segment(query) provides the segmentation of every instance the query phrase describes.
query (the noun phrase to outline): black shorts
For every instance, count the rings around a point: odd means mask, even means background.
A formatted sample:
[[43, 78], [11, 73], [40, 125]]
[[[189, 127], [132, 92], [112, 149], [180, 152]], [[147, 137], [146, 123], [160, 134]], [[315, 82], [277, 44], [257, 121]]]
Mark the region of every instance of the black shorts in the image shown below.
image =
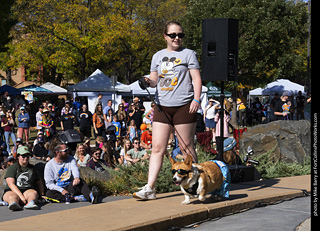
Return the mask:
[[153, 122], [158, 122], [173, 125], [171, 126], [182, 124], [196, 123], [197, 119], [197, 114], [195, 113], [189, 113], [189, 110], [191, 102], [190, 102], [185, 105], [176, 107], [167, 107], [159, 105], [156, 105], [154, 111]]
[[[3, 193], [0, 198], [0, 200], [3, 200], [3, 197], [6, 192], [11, 191], [13, 191], [9, 188], [5, 189], [4, 189]], [[29, 188], [27, 189], [19, 189], [22, 194], [26, 191], [30, 189], [34, 189], [33, 188]]]

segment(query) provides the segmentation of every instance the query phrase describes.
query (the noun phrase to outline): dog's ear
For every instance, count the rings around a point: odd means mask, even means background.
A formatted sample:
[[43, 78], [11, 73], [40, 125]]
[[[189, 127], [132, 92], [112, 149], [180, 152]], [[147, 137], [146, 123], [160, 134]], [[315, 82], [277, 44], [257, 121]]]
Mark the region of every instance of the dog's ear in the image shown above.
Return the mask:
[[184, 162], [187, 166], [191, 166], [192, 164], [192, 162], [193, 160], [191, 155], [187, 155], [187, 156]]
[[177, 162], [170, 156], [169, 155], [169, 159], [170, 161], [172, 166]]

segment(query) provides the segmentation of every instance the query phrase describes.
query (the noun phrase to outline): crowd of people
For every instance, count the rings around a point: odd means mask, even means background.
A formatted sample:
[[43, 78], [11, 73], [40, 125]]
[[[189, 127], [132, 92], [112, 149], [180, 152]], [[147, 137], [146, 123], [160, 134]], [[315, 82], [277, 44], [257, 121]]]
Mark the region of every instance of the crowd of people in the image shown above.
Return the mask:
[[[117, 165], [134, 165], [150, 158], [150, 154], [152, 147], [152, 125], [155, 105], [151, 103], [151, 109], [147, 112], [138, 98], [134, 98], [130, 104], [125, 101], [118, 105], [118, 110], [114, 111], [112, 107], [113, 103], [110, 99], [104, 109], [98, 97], [94, 113], [89, 112], [87, 105], [67, 102], [57, 114], [56, 106], [50, 103], [41, 103], [35, 116], [36, 122], [37, 136], [32, 143], [29, 138], [30, 130], [30, 117], [26, 104], [21, 102], [8, 108], [4, 102], [0, 107], [1, 123], [0, 155], [1, 159], [1, 169], [8, 168], [5, 178], [7, 185], [1, 200], [5, 201], [11, 210], [21, 210], [23, 204], [25, 209], [37, 209], [37, 199], [39, 195], [57, 201], [69, 203], [73, 201], [88, 201], [96, 203], [98, 192], [97, 188], [90, 189], [79, 176], [79, 167], [88, 167], [96, 171], [102, 172], [110, 168], [117, 170]], [[241, 95], [237, 100], [237, 118], [241, 127], [246, 126], [247, 111], [269, 107], [266, 111], [265, 117], [271, 120], [269, 113], [273, 113], [273, 120], [294, 119], [308, 119], [308, 107], [311, 103], [311, 96], [304, 97], [301, 93], [295, 98], [291, 97], [284, 91], [280, 98], [278, 93], [270, 102], [263, 106], [257, 98], [249, 107]], [[220, 102], [210, 98], [206, 107], [198, 110], [198, 114], [203, 118], [203, 123], [206, 131], [213, 131], [213, 143], [219, 143], [220, 137], [220, 113], [221, 107]], [[78, 126], [83, 142], [79, 143], [74, 151], [64, 144], [60, 143], [58, 133], [60, 131], [67, 131], [74, 128]], [[39, 174], [29, 162], [32, 157], [47, 162], [44, 173], [45, 186], [39, 179]], [[224, 108], [224, 127], [223, 141], [230, 136], [228, 127], [232, 111], [227, 109], [231, 102], [225, 99]], [[179, 147], [175, 133], [172, 129], [168, 143], [173, 145], [172, 157], [182, 159], [183, 155]], [[115, 127], [114, 133], [115, 139], [109, 139], [108, 130], [108, 123]], [[90, 146], [90, 138], [92, 138], [92, 131], [95, 138], [95, 144]]]
[[[25, 103], [17, 104], [17, 108], [8, 108], [2, 103], [1, 126], [3, 130], [1, 134], [6, 138], [0, 141], [1, 170], [8, 168], [5, 177], [7, 185], [0, 200], [8, 204], [9, 209], [13, 210], [30, 209], [38, 209], [37, 200], [39, 196], [55, 201], [70, 203], [70, 201], [87, 201], [97, 203], [98, 188], [89, 189], [85, 182], [79, 177], [79, 167], [88, 167], [96, 171], [102, 172], [109, 168], [117, 169], [118, 164], [132, 165], [150, 158], [147, 151], [152, 148], [152, 127], [142, 122], [145, 109], [138, 98], [134, 98], [130, 104], [123, 101], [118, 107], [117, 111], [113, 111], [111, 99], [107, 102], [107, 106], [103, 108], [101, 102], [97, 101], [93, 116], [86, 104], [78, 104], [67, 102], [58, 112], [56, 106], [51, 103], [41, 103], [35, 115], [37, 137], [33, 140], [29, 139], [30, 129], [30, 116]], [[64, 144], [59, 136], [59, 132], [67, 132], [77, 127], [83, 142], [78, 143], [75, 150]], [[32, 157], [46, 162], [44, 172], [44, 184], [39, 179], [40, 173], [28, 162]], [[115, 139], [111, 139], [107, 128], [110, 124], [115, 127], [114, 133]], [[95, 144], [89, 144], [92, 137], [92, 131], [95, 138]], [[151, 111], [148, 117], [149, 122], [153, 121]], [[16, 109], [19, 113], [15, 113]]]
[[[27, 145], [35, 158], [49, 161], [53, 157], [51, 145], [51, 140], [58, 136], [59, 132], [67, 131], [77, 127], [83, 139], [82, 145], [78, 145], [76, 153], [79, 153], [79, 146], [87, 145], [88, 154], [94, 153], [90, 149], [90, 138], [95, 137], [95, 146], [101, 149], [102, 153], [101, 157], [106, 161], [107, 166], [115, 166], [115, 164], [127, 164], [127, 159], [131, 159], [125, 153], [117, 159], [126, 142], [131, 144], [129, 150], [134, 147], [133, 138], [138, 137], [142, 149], [151, 149], [152, 131], [150, 124], [146, 125], [143, 121], [143, 116], [145, 112], [145, 108], [136, 96], [130, 104], [125, 101], [118, 105], [118, 110], [114, 110], [112, 106], [113, 102], [110, 99], [104, 108], [100, 100], [102, 95], [99, 96], [95, 106], [95, 110], [93, 114], [88, 110], [88, 105], [79, 103], [77, 99], [73, 102], [68, 100], [64, 105], [59, 106], [47, 101], [38, 104], [37, 112], [32, 109], [28, 103], [18, 95], [14, 101], [10, 100], [14, 97], [4, 93], [0, 107], [1, 124], [0, 133], [0, 155], [1, 169], [5, 169], [8, 165], [10, 155], [16, 158], [16, 151], [19, 146], [23, 144]], [[115, 140], [108, 140], [109, 135], [106, 128], [111, 124], [115, 127]], [[30, 130], [33, 119], [37, 135], [34, 141], [30, 142]], [[153, 109], [151, 109], [147, 116], [149, 123], [152, 121], [152, 113]], [[112, 157], [104, 155], [106, 153]]]

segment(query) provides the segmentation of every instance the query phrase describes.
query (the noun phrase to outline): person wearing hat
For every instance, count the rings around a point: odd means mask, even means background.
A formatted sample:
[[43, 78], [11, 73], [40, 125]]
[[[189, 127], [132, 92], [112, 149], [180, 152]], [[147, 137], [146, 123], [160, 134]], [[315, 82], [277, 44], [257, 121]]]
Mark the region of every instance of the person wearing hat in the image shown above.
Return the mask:
[[20, 109], [20, 113], [18, 117], [19, 124], [18, 125], [18, 137], [22, 138], [23, 140], [23, 133], [25, 134], [26, 144], [28, 144], [29, 140], [29, 130], [30, 124], [29, 126], [30, 117], [28, 112], [26, 112], [26, 110], [24, 106], [23, 105]]
[[288, 91], [284, 91], [281, 97], [281, 100], [276, 103], [275, 108], [274, 114], [275, 116], [275, 120], [289, 120], [290, 109], [291, 103], [288, 99], [289, 97], [289, 93]]
[[11, 156], [7, 157], [7, 166], [9, 167], [15, 163], [15, 159], [13, 155], [9, 155]]
[[50, 139], [53, 133], [53, 128], [52, 128], [54, 124], [53, 120], [49, 114], [49, 110], [45, 108], [44, 110], [43, 108], [43, 114], [40, 119], [38, 123], [38, 124], [41, 128], [42, 131], [44, 135], [47, 139]]
[[224, 146], [223, 151], [224, 151], [223, 155], [223, 159], [226, 164], [233, 165], [238, 165], [242, 164], [241, 158], [239, 156], [236, 152], [235, 150], [237, 142], [236, 141], [234, 138], [228, 138], [224, 140]]
[[9, 204], [8, 209], [15, 211], [24, 209], [40, 209], [36, 204], [39, 195], [35, 188], [39, 190], [40, 195], [43, 196], [44, 194], [44, 187], [41, 180], [39, 175], [34, 166], [29, 163], [29, 158], [32, 156], [27, 146], [20, 146], [17, 151], [17, 157], [18, 161], [10, 166], [7, 170], [5, 177], [7, 184], [2, 197], [2, 200]]

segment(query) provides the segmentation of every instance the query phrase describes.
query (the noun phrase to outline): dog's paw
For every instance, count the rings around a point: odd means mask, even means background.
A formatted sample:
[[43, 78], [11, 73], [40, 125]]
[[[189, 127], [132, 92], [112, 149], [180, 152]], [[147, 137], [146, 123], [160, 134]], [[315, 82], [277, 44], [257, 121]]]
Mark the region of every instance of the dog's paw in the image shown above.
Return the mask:
[[202, 197], [204, 196], [199, 195], [199, 200], [202, 202], [206, 200], [206, 196]]
[[191, 203], [190, 202], [189, 200], [185, 200], [181, 202], [182, 205], [186, 205]]

